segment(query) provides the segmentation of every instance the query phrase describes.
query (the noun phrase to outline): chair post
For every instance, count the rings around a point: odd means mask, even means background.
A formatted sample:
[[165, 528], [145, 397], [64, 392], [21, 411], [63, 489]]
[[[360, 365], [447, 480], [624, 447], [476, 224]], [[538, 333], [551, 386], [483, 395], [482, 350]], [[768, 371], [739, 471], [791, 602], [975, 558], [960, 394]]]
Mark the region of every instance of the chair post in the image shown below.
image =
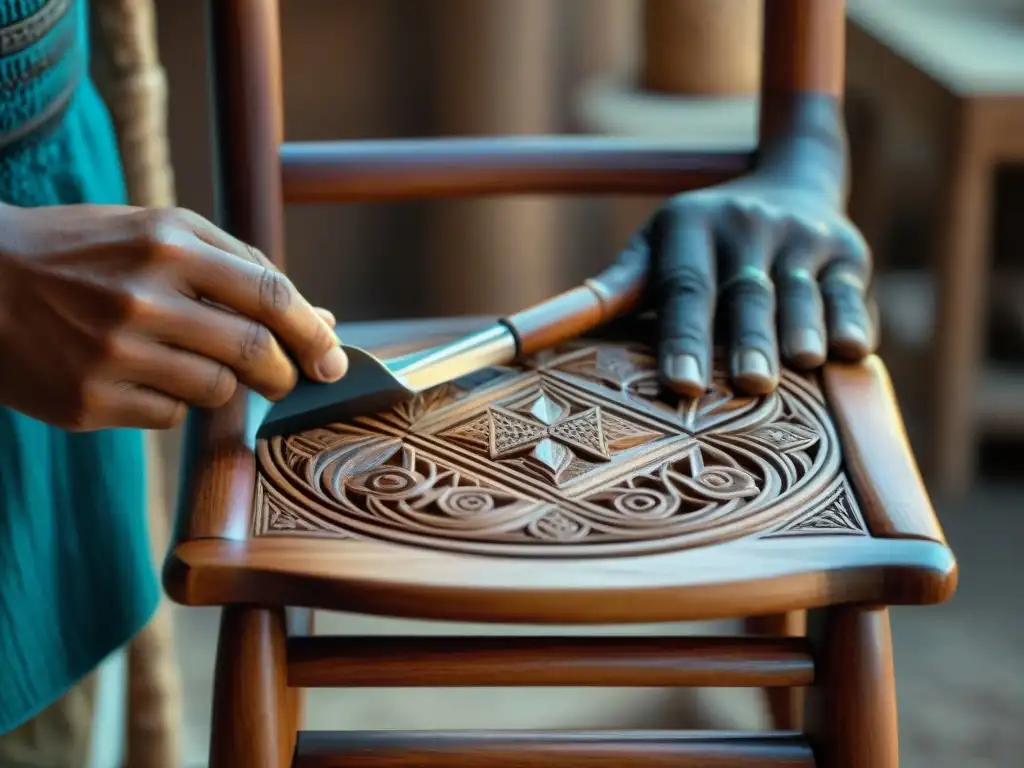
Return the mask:
[[214, 149], [219, 217], [221, 225], [232, 234], [261, 251], [279, 267], [284, 265], [284, 210], [279, 153], [283, 137], [283, 103], [279, 13], [278, 0], [208, 0], [213, 78]]
[[[764, 688], [765, 696], [773, 729], [785, 731], [801, 731], [803, 726], [804, 691], [800, 688], [784, 687]], [[802, 637], [806, 636], [807, 620], [807, 611], [792, 611], [787, 613], [748, 617], [745, 621], [746, 633], [756, 636], [777, 637]]]
[[892, 642], [888, 609], [884, 607], [843, 605], [812, 613], [809, 622], [809, 636], [813, 642], [816, 661], [816, 683], [809, 691], [806, 718], [816, 757], [821, 768], [899, 768], [898, 727]]
[[242, 606], [226, 606], [222, 612], [216, 662], [210, 755], [210, 768], [284, 768], [291, 765], [297, 735], [293, 701], [288, 688], [286, 651], [287, 629], [284, 609], [270, 609]]

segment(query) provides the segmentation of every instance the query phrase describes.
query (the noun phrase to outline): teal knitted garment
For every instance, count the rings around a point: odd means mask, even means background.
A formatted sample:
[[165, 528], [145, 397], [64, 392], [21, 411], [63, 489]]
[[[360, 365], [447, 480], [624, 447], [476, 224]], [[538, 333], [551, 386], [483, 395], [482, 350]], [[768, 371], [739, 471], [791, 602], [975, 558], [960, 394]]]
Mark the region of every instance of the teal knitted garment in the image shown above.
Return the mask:
[[[49, 705], [143, 627], [157, 606], [160, 591], [151, 560], [145, 511], [146, 493], [142, 432], [127, 429], [72, 435], [10, 410], [0, 408], [0, 734], [11, 730]], [[124, 203], [125, 192], [111, 120], [88, 77], [87, 11], [84, 0], [0, 0], [0, 201], [25, 206], [85, 203]]]

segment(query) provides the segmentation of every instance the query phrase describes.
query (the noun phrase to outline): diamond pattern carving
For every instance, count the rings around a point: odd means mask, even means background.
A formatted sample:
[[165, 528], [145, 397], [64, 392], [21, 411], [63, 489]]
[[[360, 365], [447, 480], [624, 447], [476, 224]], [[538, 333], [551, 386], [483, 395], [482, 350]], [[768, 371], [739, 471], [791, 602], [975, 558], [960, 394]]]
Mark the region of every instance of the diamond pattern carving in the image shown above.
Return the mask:
[[582, 344], [539, 355], [515, 369], [503, 369], [428, 392], [388, 412], [260, 443], [256, 535], [313, 535], [381, 539], [419, 546], [503, 556], [534, 554], [562, 557], [637, 553], [703, 545], [743, 536], [868, 535], [842, 469], [837, 437], [817, 387], [810, 379], [785, 374], [778, 392], [766, 397], [737, 396], [721, 374], [701, 399], [681, 399], [658, 393], [655, 359], [641, 346]]

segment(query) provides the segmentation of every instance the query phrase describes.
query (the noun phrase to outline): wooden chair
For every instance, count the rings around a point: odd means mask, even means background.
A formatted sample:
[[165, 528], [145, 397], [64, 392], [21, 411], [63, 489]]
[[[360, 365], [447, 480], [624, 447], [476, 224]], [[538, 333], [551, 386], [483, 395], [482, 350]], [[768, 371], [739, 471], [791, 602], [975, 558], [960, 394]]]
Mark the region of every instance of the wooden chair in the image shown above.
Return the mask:
[[[224, 409], [194, 413], [188, 423], [181, 508], [163, 583], [174, 600], [187, 605], [223, 605], [215, 684], [211, 767], [364, 766], [806, 766], [888, 768], [897, 765], [896, 709], [887, 605], [939, 603], [954, 590], [957, 571], [916, 470], [882, 362], [827, 367], [821, 376], [784, 375], [779, 392], [763, 399], [738, 396], [721, 376], [698, 402], [661, 400], [642, 329], [632, 328], [625, 342], [587, 340], [432, 392], [388, 413], [268, 441], [255, 441], [250, 398], [242, 392]], [[283, 204], [531, 192], [664, 194], [720, 181], [749, 168], [748, 155], [697, 155], [597, 139], [507, 139], [283, 145], [276, 0], [222, 0], [212, 3], [224, 224], [282, 264]], [[300, 733], [302, 691], [309, 686], [761, 686], [775, 692], [776, 733]], [[344, 638], [312, 635], [312, 609], [459, 621], [537, 624], [605, 624], [749, 617], [757, 637], [681, 638]], [[455, 335], [473, 321], [432, 321], [342, 329], [347, 342], [397, 355]], [[808, 690], [806, 728], [799, 713], [802, 689]]]

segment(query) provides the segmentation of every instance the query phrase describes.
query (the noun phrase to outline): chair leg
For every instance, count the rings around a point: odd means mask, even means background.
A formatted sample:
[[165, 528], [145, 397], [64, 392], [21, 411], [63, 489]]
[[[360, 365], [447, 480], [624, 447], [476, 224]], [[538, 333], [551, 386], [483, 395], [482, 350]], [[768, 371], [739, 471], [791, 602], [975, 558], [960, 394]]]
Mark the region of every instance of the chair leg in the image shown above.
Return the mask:
[[[803, 724], [804, 690], [799, 688], [765, 688], [765, 693], [773, 728], [777, 730], [792, 731], [801, 731]], [[750, 635], [773, 637], [801, 637], [806, 634], [807, 616], [806, 611], [794, 611], [786, 613], [749, 617], [745, 620], [746, 633]]]
[[898, 768], [898, 730], [894, 671], [889, 614], [887, 608], [871, 606], [840, 606], [812, 614], [809, 633], [815, 648], [818, 667], [815, 686], [809, 691], [807, 717], [808, 729], [820, 768]]
[[[287, 714], [286, 729], [291, 735], [289, 752], [294, 751], [296, 733], [302, 729], [304, 721], [306, 690], [300, 687], [289, 687], [286, 692]], [[288, 637], [312, 636], [315, 632], [315, 613], [312, 609], [300, 608], [288, 608], [286, 612], [287, 621]]]
[[286, 648], [287, 629], [284, 609], [269, 609], [241, 606], [228, 606], [222, 611], [215, 675], [210, 761], [210, 768], [285, 768], [292, 763], [296, 724], [290, 713], [287, 681]]

